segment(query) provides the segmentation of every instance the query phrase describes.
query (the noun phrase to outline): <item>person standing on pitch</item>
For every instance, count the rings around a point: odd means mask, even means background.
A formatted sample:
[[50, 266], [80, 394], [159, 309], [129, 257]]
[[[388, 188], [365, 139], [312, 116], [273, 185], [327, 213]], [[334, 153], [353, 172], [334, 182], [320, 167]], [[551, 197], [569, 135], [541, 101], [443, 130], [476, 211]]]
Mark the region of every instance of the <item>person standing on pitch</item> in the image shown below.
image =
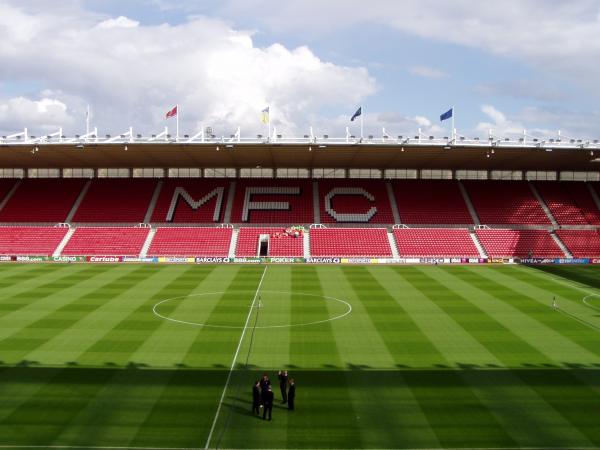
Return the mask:
[[553, 296], [553, 307], [554, 309], [558, 308], [558, 304], [557, 303], [556, 298], [557, 297]]
[[288, 399], [287, 391], [288, 381], [288, 372], [284, 370], [285, 371], [279, 371], [278, 376], [281, 394], [282, 396], [282, 402], [280, 403], [284, 404], [287, 403]]
[[292, 378], [290, 378], [289, 383], [289, 389], [287, 397], [288, 403], [288, 409], [290, 410], [294, 410], [295, 408], [295, 396], [296, 391], [295, 380]]
[[256, 380], [253, 386], [252, 392], [253, 396], [253, 400], [252, 413], [255, 414], [259, 415], [259, 409], [261, 397], [260, 390], [260, 384], [259, 380]]
[[269, 416], [268, 417], [269, 422], [272, 418], [272, 412], [274, 396], [272, 389], [270, 385], [268, 385], [267, 389], [263, 397], [263, 420], [266, 420], [267, 415]]

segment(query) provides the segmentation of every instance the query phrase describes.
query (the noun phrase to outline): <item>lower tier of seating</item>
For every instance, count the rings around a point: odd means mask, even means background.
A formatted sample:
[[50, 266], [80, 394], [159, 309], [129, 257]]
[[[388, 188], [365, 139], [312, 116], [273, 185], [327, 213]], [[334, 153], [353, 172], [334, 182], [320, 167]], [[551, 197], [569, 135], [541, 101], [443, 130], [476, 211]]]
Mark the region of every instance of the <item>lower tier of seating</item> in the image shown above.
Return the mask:
[[315, 257], [391, 257], [392, 253], [387, 234], [387, 230], [382, 228], [324, 228], [310, 230], [310, 247], [311, 255]]
[[590, 230], [558, 230], [557, 235], [565, 245], [574, 257], [578, 258], [591, 257], [600, 257], [600, 231]]
[[149, 233], [149, 228], [101, 227], [81, 227], [76, 229], [74, 233], [61, 253], [63, 255], [107, 256], [138, 256]]
[[220, 257], [227, 257], [232, 236], [232, 228], [176, 227], [165, 227], [158, 228], [147, 253], [148, 256], [179, 256]]
[[415, 257], [470, 257], [475, 258], [479, 257], [479, 253], [471, 237], [468, 229], [430, 228], [408, 228], [394, 230], [394, 235], [400, 256]]
[[518, 257], [525, 258], [529, 257], [552, 258], [563, 258], [565, 255], [552, 237], [549, 232], [542, 230], [519, 230], [497, 229], [485, 229], [481, 230], [476, 230], [476, 235], [490, 258]]
[[303, 257], [304, 252], [303, 247], [303, 232], [298, 230], [279, 228], [241, 228], [238, 237], [236, 251], [236, 256], [241, 257], [254, 257], [260, 254], [260, 248], [261, 236], [263, 242], [266, 241], [266, 256], [275, 257]]
[[28, 227], [17, 226], [13, 227], [0, 227], [0, 254], [5, 255], [24, 255], [51, 256], [54, 252], [68, 231], [68, 228], [62, 227]]

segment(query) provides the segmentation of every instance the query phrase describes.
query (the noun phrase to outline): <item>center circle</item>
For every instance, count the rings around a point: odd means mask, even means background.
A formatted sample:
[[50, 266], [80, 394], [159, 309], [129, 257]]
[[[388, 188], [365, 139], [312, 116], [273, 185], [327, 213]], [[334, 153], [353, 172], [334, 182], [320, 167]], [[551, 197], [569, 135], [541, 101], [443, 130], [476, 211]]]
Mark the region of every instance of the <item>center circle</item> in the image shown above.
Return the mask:
[[[269, 308], [269, 306], [264, 304], [262, 300], [265, 295], [272, 301], [271, 297], [277, 295], [288, 295], [292, 297], [287, 301], [293, 301], [294, 296], [306, 297], [308, 302], [315, 299], [320, 299], [328, 302], [332, 302], [341, 307], [340, 312], [331, 317], [319, 320], [284, 324], [264, 325], [252, 326], [257, 329], [286, 328], [315, 325], [344, 318], [352, 312], [352, 308], [351, 304], [344, 300], [329, 296], [316, 294], [286, 291], [261, 290], [258, 294], [259, 297], [255, 299], [256, 291], [233, 291], [238, 294], [245, 293], [250, 293], [249, 299], [251, 303], [246, 306], [249, 308]], [[246, 326], [221, 324], [213, 324], [204, 322], [178, 319], [170, 315], [159, 312], [159, 309], [170, 304], [195, 297], [219, 296], [225, 294], [229, 294], [232, 292], [221, 291], [216, 292], [208, 292], [175, 297], [160, 301], [153, 306], [153, 313], [158, 317], [165, 320], [177, 323], [202, 327], [213, 328], [242, 329]], [[271, 306], [281, 306], [276, 303]]]
[[595, 305], [588, 300], [591, 300], [595, 298], [595, 299], [600, 300], [600, 294], [587, 294], [582, 300], [585, 305], [593, 309], [600, 311], [600, 307]]

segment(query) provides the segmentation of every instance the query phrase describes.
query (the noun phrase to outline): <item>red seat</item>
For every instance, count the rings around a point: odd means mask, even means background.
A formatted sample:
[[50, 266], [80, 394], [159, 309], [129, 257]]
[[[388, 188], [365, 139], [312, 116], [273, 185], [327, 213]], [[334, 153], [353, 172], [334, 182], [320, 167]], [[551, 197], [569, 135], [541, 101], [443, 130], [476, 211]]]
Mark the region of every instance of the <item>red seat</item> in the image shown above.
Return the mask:
[[220, 257], [227, 257], [232, 235], [232, 228], [178, 227], [162, 227], [157, 229], [147, 254], [149, 256], [179, 256]]
[[0, 227], [0, 254], [5, 255], [22, 255], [51, 256], [54, 252], [68, 231], [68, 228], [62, 227]]
[[600, 257], [600, 230], [558, 230], [557, 233], [558, 236], [569, 250], [574, 257], [578, 258], [593, 257], [595, 258]]
[[310, 243], [311, 255], [317, 257], [391, 257], [392, 253], [390, 247], [386, 229], [376, 228], [330, 228], [326, 229], [310, 229]]
[[322, 223], [360, 223], [391, 224], [395, 223], [391, 208], [391, 204], [384, 181], [339, 179], [337, 180], [323, 180], [319, 181], [320, 214]]
[[557, 222], [561, 225], [600, 225], [600, 211], [594, 201], [592, 196], [585, 183], [581, 182], [536, 182], [536, 187]]
[[468, 229], [434, 228], [411, 228], [407, 229], [395, 229], [394, 234], [400, 256], [419, 257], [471, 257], [475, 258], [479, 257], [479, 253], [471, 237]]
[[482, 230], [476, 230], [476, 234], [489, 257], [495, 257], [499, 258], [506, 257], [520, 257], [524, 258], [528, 257], [553, 258], [562, 258], [566, 257], [551, 236], [549, 232], [542, 230], [518, 230], [496, 229], [486, 229]]
[[269, 235], [269, 247], [268, 256], [275, 257], [302, 257], [304, 253], [303, 246], [303, 233], [299, 231], [297, 237], [292, 230], [286, 232], [285, 228], [240, 228], [237, 243], [236, 252], [236, 256], [243, 257], [254, 257], [258, 255], [259, 236], [264, 235]]
[[149, 232], [149, 228], [101, 227], [80, 227], [75, 230], [62, 252], [63, 255], [107, 256], [138, 256], [140, 253]]

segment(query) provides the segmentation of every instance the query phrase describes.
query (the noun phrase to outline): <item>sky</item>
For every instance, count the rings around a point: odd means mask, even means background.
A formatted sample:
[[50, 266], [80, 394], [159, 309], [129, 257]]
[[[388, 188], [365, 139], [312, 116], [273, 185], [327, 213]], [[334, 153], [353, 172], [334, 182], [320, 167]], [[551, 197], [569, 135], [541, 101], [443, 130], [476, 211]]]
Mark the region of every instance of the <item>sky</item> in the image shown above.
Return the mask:
[[453, 106], [457, 132], [467, 137], [486, 137], [491, 130], [496, 137], [519, 137], [526, 128], [528, 136], [544, 138], [555, 137], [559, 129], [566, 138], [600, 139], [600, 3], [596, 0], [401, 0], [289, 0], [284, 2], [273, 0], [0, 0], [0, 134], [5, 135], [28, 129], [32, 135], [54, 133], [60, 126], [67, 135], [84, 134], [87, 104], [91, 109], [91, 123], [102, 134], [122, 134], [132, 126], [135, 134], [157, 134], [167, 127], [175, 133], [175, 119], [165, 119], [166, 111], [179, 104], [180, 134], [193, 134], [210, 125], [217, 136], [230, 136], [239, 128], [243, 138], [267, 133], [260, 119], [260, 110], [270, 106], [272, 126], [285, 137], [302, 137], [312, 126], [316, 135], [345, 136], [347, 126], [354, 135], [360, 134], [359, 121], [349, 122], [353, 113], [362, 106], [365, 135], [416, 135], [419, 127], [425, 135], [450, 136], [450, 121], [440, 122], [439, 115]]

